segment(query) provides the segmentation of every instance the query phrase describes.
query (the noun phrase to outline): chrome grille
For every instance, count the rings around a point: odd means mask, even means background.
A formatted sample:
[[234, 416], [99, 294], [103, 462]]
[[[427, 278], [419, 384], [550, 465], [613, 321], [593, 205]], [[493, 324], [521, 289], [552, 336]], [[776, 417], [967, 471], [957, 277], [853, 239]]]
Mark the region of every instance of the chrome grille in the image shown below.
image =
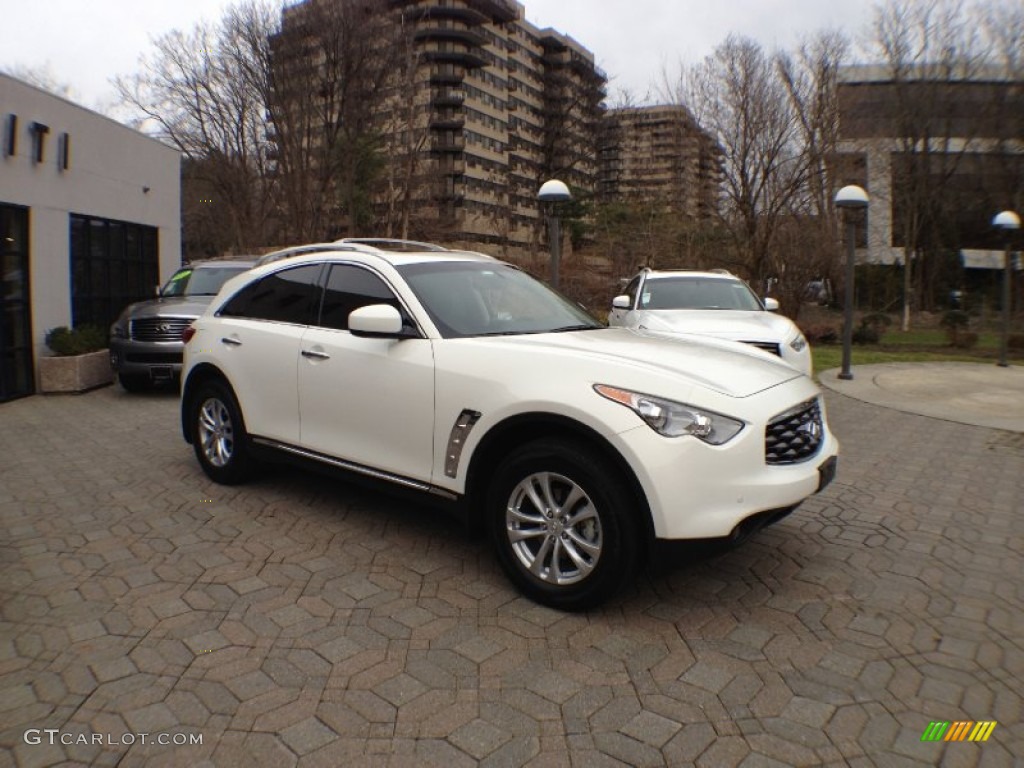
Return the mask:
[[130, 333], [133, 340], [145, 342], [182, 342], [182, 332], [193, 322], [193, 318], [170, 318], [157, 317], [153, 318], [143, 318], [132, 320], [130, 324]]
[[766, 462], [771, 465], [799, 463], [812, 457], [819, 451], [824, 434], [824, 428], [819, 401], [815, 399], [805, 402], [773, 418], [766, 427], [765, 444]]
[[781, 352], [780, 345], [777, 343], [760, 341], [744, 341], [743, 343], [753, 346], [770, 353], [781, 356]]

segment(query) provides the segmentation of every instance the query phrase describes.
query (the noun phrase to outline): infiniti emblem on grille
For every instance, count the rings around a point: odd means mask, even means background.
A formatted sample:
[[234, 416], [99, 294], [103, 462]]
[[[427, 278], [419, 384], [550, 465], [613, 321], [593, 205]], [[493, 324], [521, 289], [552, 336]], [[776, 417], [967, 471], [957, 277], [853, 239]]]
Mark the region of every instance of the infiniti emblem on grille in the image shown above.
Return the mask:
[[172, 331], [173, 327], [172, 323], [162, 323], [157, 326], [157, 328], [160, 332], [167, 333]]
[[797, 432], [803, 433], [813, 440], [818, 440], [821, 436], [822, 430], [817, 421], [809, 421], [802, 424], [797, 428]]

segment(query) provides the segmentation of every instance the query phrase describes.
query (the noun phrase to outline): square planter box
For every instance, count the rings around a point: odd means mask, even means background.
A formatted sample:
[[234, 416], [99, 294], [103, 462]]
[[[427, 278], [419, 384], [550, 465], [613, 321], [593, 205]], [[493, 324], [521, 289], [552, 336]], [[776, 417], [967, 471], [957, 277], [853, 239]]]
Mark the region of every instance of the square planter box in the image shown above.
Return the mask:
[[39, 390], [43, 393], [79, 393], [111, 384], [113, 380], [113, 373], [109, 360], [109, 350], [105, 349], [83, 355], [63, 357], [51, 356], [39, 358]]

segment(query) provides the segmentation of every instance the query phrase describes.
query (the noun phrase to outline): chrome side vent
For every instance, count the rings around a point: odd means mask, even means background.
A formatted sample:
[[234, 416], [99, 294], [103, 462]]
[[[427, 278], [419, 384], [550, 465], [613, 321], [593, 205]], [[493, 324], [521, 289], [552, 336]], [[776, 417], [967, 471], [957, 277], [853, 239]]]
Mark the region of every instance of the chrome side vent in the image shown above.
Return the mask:
[[445, 475], [454, 479], [457, 475], [462, 452], [466, 441], [472, 429], [480, 418], [481, 413], [465, 408], [459, 415], [452, 428], [446, 449], [445, 460]]

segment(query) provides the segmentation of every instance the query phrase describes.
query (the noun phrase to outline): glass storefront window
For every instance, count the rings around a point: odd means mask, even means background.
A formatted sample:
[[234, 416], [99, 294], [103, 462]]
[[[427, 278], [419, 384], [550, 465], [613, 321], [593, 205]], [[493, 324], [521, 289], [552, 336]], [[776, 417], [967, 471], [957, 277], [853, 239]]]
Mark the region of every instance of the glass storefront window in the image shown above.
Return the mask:
[[29, 286], [28, 208], [0, 204], [0, 402], [32, 393], [34, 389], [33, 372], [33, 359]]
[[133, 302], [151, 298], [158, 279], [158, 241], [156, 228], [137, 224], [71, 214], [70, 219], [72, 294], [72, 317], [74, 325], [93, 324], [106, 328], [113, 322], [124, 307]]

